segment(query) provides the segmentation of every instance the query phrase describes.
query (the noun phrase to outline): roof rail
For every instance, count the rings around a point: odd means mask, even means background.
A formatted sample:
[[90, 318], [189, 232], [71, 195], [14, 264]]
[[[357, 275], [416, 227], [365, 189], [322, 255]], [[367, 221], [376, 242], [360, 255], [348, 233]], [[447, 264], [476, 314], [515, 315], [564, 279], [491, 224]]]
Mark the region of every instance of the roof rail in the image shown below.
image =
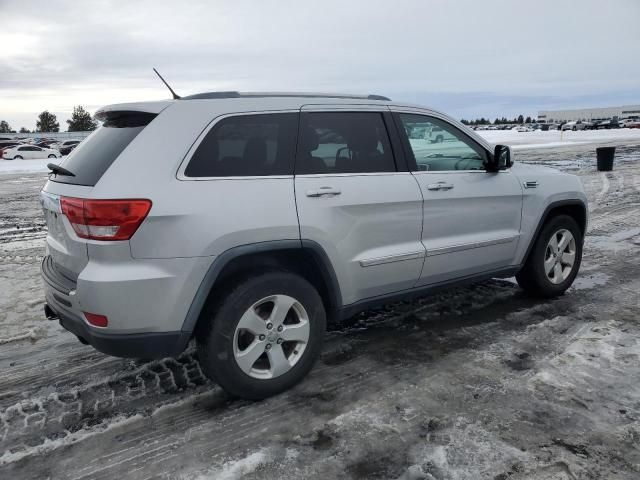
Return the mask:
[[214, 99], [237, 98], [254, 98], [277, 97], [320, 98], [333, 98], [352, 99], [390, 101], [390, 98], [380, 95], [360, 95], [329, 93], [311, 93], [289, 92], [249, 92], [227, 91], [220, 91], [218, 92], [207, 92], [181, 97], [182, 100], [201, 99]]

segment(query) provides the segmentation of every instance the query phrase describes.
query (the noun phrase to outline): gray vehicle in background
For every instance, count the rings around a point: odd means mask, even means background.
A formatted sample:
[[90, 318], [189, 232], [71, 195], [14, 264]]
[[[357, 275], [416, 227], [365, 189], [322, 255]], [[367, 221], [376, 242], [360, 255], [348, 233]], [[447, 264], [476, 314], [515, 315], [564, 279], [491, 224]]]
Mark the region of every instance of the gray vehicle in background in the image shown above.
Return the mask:
[[53, 170], [40, 195], [48, 228], [47, 252], [42, 264], [47, 316], [100, 351], [116, 356], [150, 358], [179, 355], [194, 338], [203, 371], [230, 393], [254, 400], [279, 393], [302, 379], [320, 354], [326, 323], [342, 320], [368, 308], [428, 293], [443, 287], [490, 278], [514, 276], [529, 293], [544, 297], [560, 295], [571, 285], [579, 269], [587, 220], [587, 202], [579, 179], [550, 168], [513, 163], [509, 147], [492, 145], [449, 116], [423, 107], [394, 103], [383, 97], [309, 94], [252, 94], [213, 92], [173, 100], [104, 106], [96, 115], [104, 123]]

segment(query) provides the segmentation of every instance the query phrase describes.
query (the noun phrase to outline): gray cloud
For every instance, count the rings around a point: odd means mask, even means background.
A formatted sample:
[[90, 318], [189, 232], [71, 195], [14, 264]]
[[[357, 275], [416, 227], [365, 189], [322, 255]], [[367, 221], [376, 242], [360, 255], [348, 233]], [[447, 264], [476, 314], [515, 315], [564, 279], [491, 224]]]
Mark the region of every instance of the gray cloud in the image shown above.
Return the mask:
[[59, 112], [64, 117], [76, 102], [86, 105], [167, 97], [167, 93], [150, 70], [156, 65], [178, 91], [184, 94], [213, 89], [375, 92], [410, 101], [426, 101], [457, 116], [512, 114], [526, 107], [531, 114], [550, 105], [579, 106], [585, 101], [621, 101], [640, 93], [640, 32], [636, 26], [640, 15], [640, 1], [626, 0], [605, 3], [599, 0], [566, 1], [540, 0], [534, 2], [446, 0], [417, 1], [389, 0], [292, 2], [288, 1], [115, 2], [65, 2], [0, 0], [0, 99], [0, 117], [17, 124], [45, 107]]

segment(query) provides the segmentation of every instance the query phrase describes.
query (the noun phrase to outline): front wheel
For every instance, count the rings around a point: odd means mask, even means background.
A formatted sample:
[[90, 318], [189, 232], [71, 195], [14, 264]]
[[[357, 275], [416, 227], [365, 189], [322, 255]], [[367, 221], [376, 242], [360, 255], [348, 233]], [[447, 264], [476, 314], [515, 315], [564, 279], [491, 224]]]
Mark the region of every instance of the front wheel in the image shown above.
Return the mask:
[[251, 400], [259, 400], [279, 393], [295, 385], [309, 372], [320, 353], [326, 326], [326, 316], [322, 300], [313, 286], [299, 275], [281, 271], [273, 271], [240, 280], [224, 294], [222, 299], [208, 309], [196, 335], [199, 360], [205, 374], [232, 395]]
[[15, 155], [13, 159], [15, 160], [19, 160], [23, 159], [23, 157], [19, 155]]
[[517, 283], [527, 292], [538, 296], [550, 298], [560, 295], [566, 291], [572, 284], [579, 270], [582, 255], [583, 235], [577, 223], [572, 217], [565, 215], [558, 215], [547, 222], [538, 236], [527, 260], [521, 271], [516, 276]]
[[51, 158], [49, 159], [53, 158], [53, 159], [57, 158], [57, 156], [53, 154], [48, 155], [48, 158]]

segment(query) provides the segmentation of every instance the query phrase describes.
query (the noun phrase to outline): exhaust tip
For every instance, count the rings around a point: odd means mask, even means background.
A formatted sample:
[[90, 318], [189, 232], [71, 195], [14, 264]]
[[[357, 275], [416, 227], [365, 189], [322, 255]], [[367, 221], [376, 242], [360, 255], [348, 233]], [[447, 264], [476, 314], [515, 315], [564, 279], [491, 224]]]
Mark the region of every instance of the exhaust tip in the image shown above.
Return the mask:
[[44, 313], [47, 320], [58, 320], [59, 318], [58, 316], [48, 304], [45, 304], [44, 309]]

